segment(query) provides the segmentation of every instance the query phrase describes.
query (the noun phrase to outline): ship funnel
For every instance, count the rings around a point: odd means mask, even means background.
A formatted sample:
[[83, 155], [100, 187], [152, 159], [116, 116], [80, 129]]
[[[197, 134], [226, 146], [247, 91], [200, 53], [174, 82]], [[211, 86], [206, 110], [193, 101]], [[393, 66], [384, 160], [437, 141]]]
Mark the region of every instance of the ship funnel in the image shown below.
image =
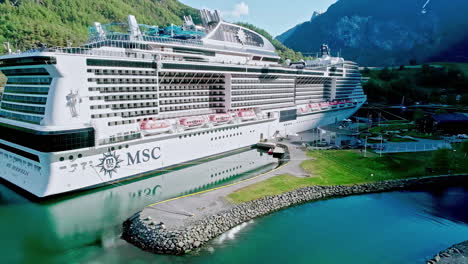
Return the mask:
[[131, 41], [140, 40], [142, 40], [142, 34], [140, 30], [139, 26], [134, 15], [129, 15], [128, 18], [128, 22], [130, 38]]

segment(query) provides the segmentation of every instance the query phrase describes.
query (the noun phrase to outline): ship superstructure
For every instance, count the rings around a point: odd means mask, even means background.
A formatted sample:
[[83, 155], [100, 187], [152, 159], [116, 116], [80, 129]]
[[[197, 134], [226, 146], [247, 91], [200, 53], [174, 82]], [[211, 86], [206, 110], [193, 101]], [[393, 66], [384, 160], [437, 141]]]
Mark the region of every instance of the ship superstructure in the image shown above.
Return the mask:
[[0, 106], [0, 174], [2, 178], [40, 197], [96, 186], [144, 174], [170, 166], [252, 145], [261, 140], [296, 133], [343, 120], [354, 114], [366, 100], [361, 87], [361, 77], [356, 63], [330, 56], [328, 47], [322, 46], [322, 56], [315, 60], [283, 64], [269, 40], [251, 30], [223, 21], [218, 13], [202, 10], [202, 26], [195, 25], [190, 17], [184, 17], [184, 26], [159, 27], [138, 24], [134, 16], [128, 16], [127, 31], [121, 32], [114, 30], [123, 24], [102, 25], [95, 22], [88, 44], [75, 48], [42, 48], [0, 57], [0, 69], [8, 78]]

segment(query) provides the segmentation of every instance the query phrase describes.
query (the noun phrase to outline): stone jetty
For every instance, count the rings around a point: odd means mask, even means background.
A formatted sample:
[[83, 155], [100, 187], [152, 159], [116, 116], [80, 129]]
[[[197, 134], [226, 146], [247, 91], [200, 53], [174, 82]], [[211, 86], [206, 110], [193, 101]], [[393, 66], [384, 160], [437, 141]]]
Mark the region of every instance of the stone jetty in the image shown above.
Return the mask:
[[468, 241], [466, 241], [461, 243], [454, 245], [449, 248], [445, 250], [440, 252], [433, 258], [427, 261], [426, 264], [467, 264], [468, 262]]
[[[203, 245], [207, 242], [236, 226], [255, 218], [260, 217], [285, 208], [313, 201], [324, 199], [379, 192], [425, 188], [432, 186], [459, 184], [465, 184], [468, 177], [459, 175], [454, 176], [417, 178], [387, 181], [374, 183], [344, 186], [314, 186], [302, 188], [289, 192], [227, 207], [227, 209], [211, 212], [198, 217], [190, 218], [185, 218], [173, 224], [163, 223], [139, 212], [123, 223], [123, 238], [141, 249], [160, 254], [182, 255]], [[164, 210], [160, 209], [162, 215]]]

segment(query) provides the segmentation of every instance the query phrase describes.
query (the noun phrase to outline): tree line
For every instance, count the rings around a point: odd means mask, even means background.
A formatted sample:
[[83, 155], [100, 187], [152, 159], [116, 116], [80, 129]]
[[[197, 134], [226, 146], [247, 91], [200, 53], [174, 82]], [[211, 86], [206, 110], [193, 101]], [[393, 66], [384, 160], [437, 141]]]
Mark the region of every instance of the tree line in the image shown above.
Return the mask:
[[406, 103], [413, 103], [417, 102], [424, 103], [432, 103], [456, 105], [468, 105], [468, 76], [458, 64], [442, 65], [433, 65], [426, 64], [418, 68], [406, 68], [403, 66], [397, 69], [385, 68], [381, 70], [371, 70], [366, 68], [362, 71], [363, 75], [371, 79], [363, 86], [366, 94], [371, 102], [394, 104], [399, 104], [404, 96]]

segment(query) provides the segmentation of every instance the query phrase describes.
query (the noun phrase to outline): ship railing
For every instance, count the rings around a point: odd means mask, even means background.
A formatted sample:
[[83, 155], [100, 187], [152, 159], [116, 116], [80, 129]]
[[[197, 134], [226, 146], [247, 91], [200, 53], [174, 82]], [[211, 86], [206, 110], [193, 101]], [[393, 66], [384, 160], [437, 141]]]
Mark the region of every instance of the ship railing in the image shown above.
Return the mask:
[[137, 59], [154, 60], [158, 54], [151, 53], [137, 52], [126, 52], [106, 50], [95, 49], [83, 48], [71, 48], [55, 47], [50, 48], [33, 49], [20, 53], [23, 54], [27, 54], [49, 52], [59, 54], [71, 54], [92, 56], [109, 57], [120, 57]]

